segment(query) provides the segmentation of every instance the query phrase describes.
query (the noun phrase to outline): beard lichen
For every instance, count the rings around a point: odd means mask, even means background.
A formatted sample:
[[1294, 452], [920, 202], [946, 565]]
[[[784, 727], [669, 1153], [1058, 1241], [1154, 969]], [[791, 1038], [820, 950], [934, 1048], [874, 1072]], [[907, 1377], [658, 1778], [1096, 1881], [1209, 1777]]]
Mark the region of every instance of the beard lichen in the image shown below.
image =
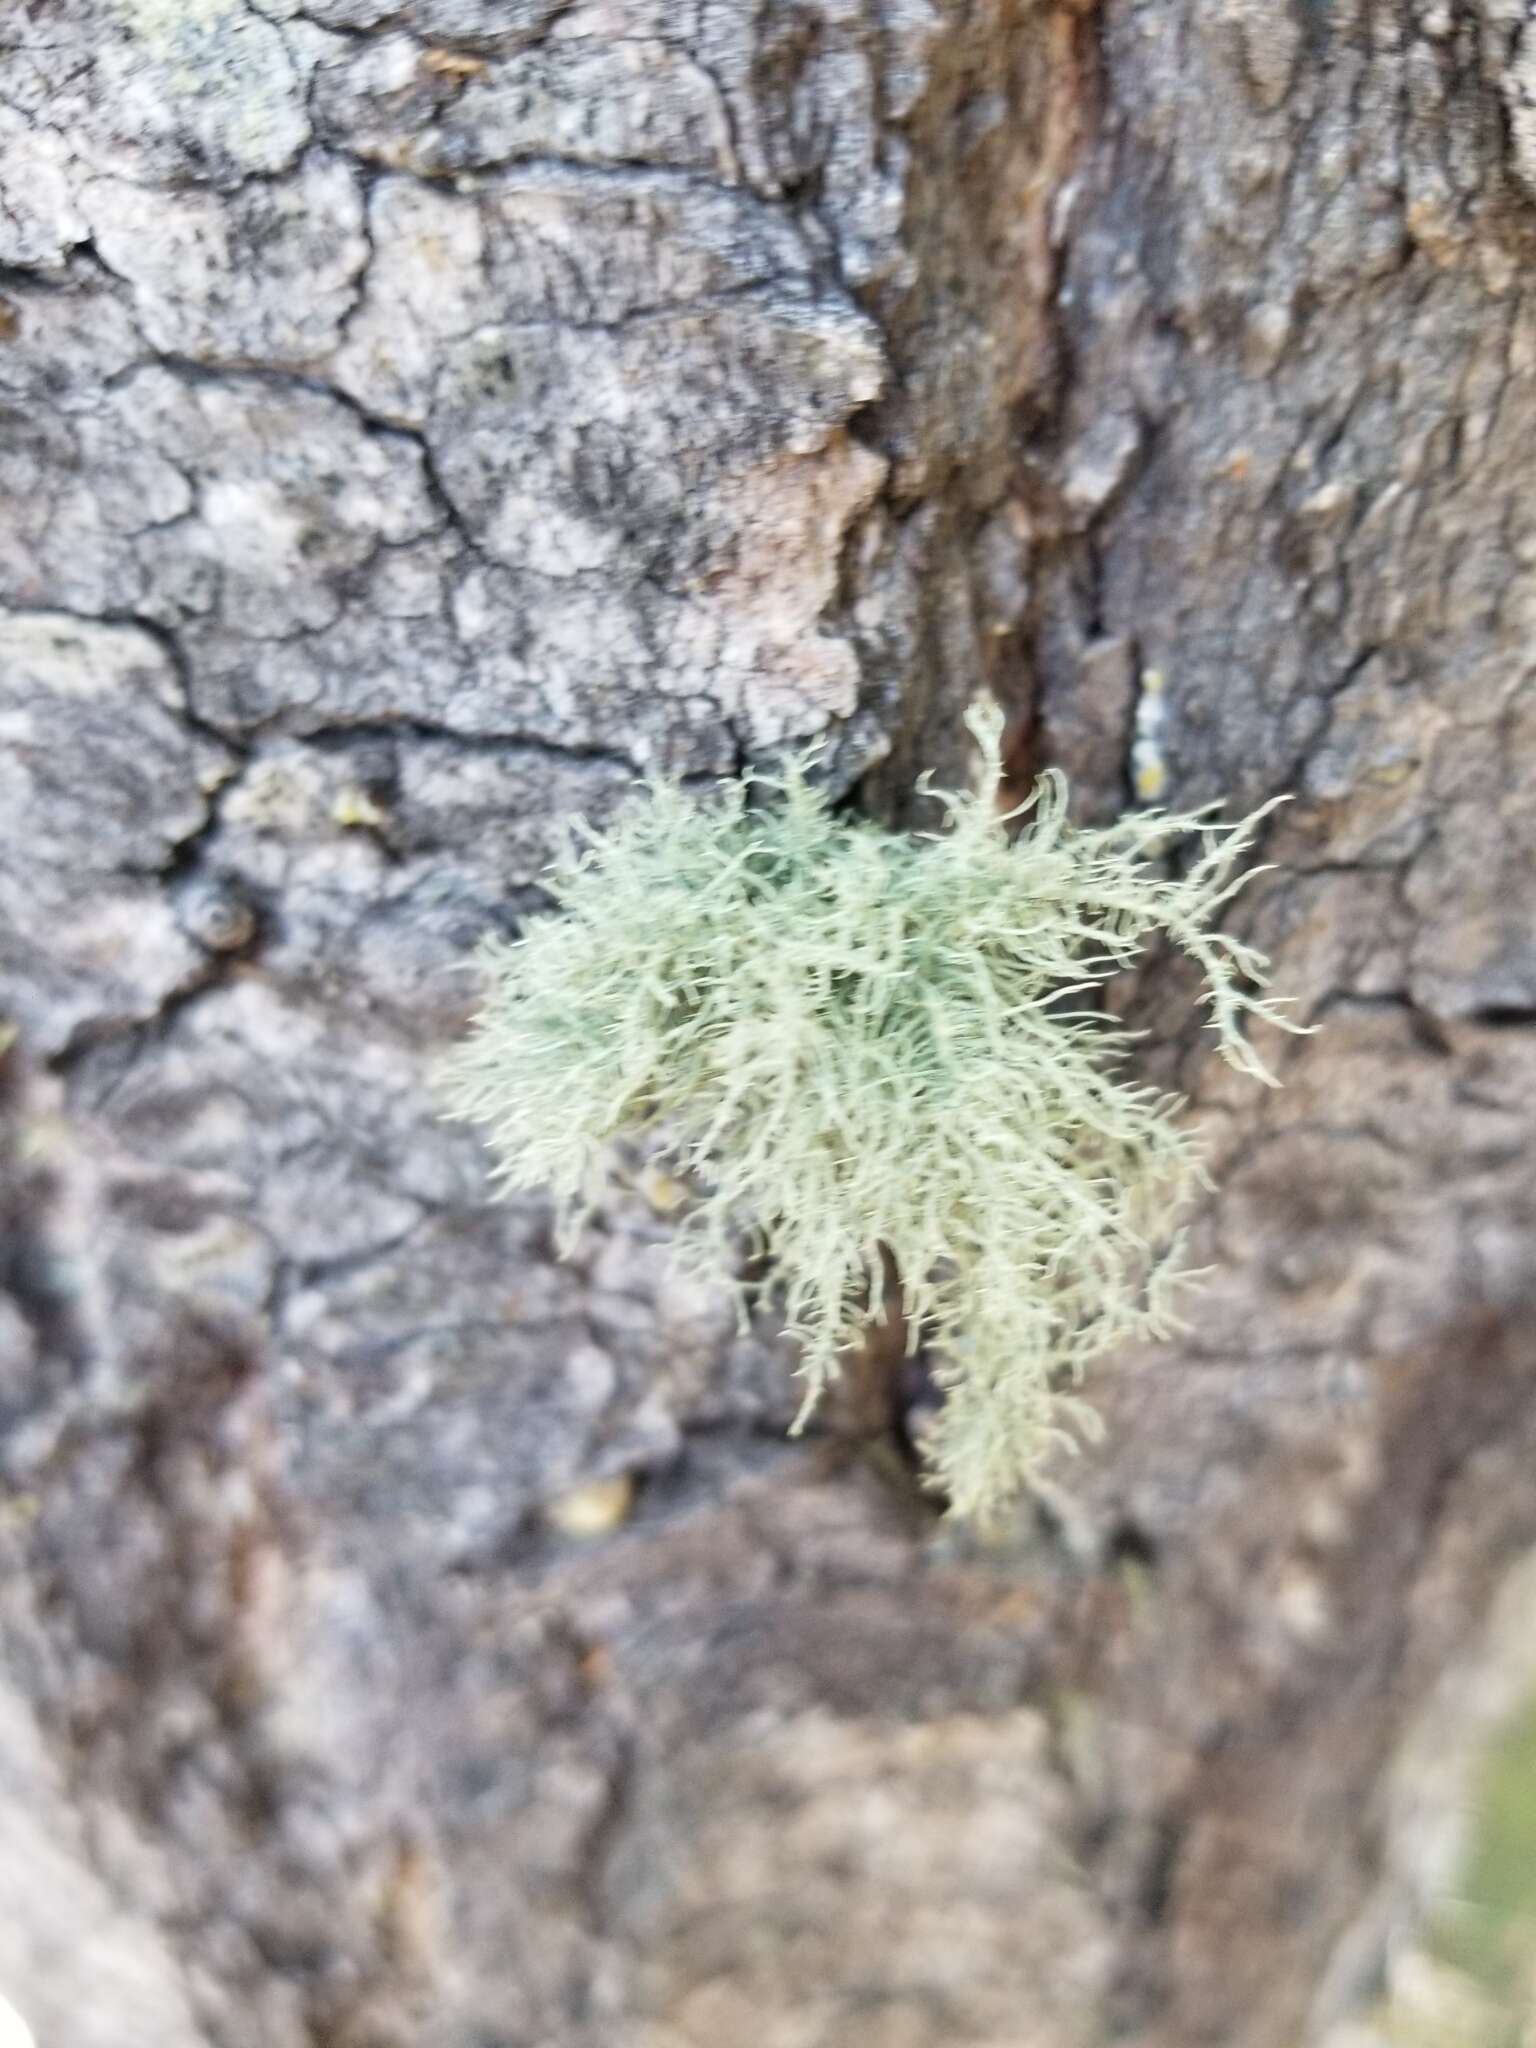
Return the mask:
[[[1183, 1244], [1171, 1222], [1202, 1178], [1198, 1143], [1175, 1099], [1126, 1075], [1127, 1031], [1084, 1000], [1159, 933], [1197, 962], [1218, 1050], [1238, 1069], [1271, 1081], [1242, 1027], [1253, 1016], [1293, 1029], [1264, 996], [1266, 958], [1214, 927], [1265, 810], [1235, 824], [1142, 811], [1100, 830], [1069, 824], [1063, 778], [1051, 772], [1005, 821], [990, 798], [1000, 774], [1000, 716], [979, 709], [967, 720], [983, 751], [983, 795], [927, 790], [945, 809], [944, 830], [904, 837], [834, 812], [811, 776], [815, 751], [700, 803], [666, 781], [651, 782], [603, 834], [585, 830], [544, 879], [557, 912], [481, 949], [485, 1002], [441, 1074], [449, 1114], [483, 1125], [504, 1188], [549, 1187], [572, 1228], [600, 1186], [604, 1145], [618, 1134], [660, 1133], [667, 1161], [699, 1190], [677, 1227], [676, 1254], [691, 1268], [729, 1277], [747, 1220], [767, 1252], [785, 1326], [799, 1343], [807, 1414], [882, 1296], [883, 1256], [895, 1262], [910, 1339], [934, 1355], [945, 1401], [925, 1448], [932, 1482], [959, 1516], [986, 1517], [1018, 1493], [1052, 1445], [1096, 1430], [1096, 1417], [1076, 1391], [1091, 1360], [1126, 1339], [1167, 1334]], [[1179, 873], [1157, 863], [1175, 840], [1190, 848]]]

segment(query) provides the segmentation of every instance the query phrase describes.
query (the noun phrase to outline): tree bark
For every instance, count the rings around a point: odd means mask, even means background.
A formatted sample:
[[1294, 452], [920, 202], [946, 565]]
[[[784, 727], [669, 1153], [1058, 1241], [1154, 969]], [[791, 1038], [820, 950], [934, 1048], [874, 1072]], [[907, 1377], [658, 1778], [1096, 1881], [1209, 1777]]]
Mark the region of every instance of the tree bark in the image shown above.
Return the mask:
[[[7, 1017], [1, 1317], [0, 1989], [48, 2047], [788, 2047], [1285, 2048], [1318, 2039], [1368, 1984], [1415, 1882], [1403, 1776], [1453, 1669], [1488, 1651], [1495, 1594], [1536, 1542], [1532, 1099], [1536, 1092], [1536, 517], [1527, 504], [1536, 408], [1536, 42], [1517, 1], [689, 0], [19, 0], [0, 25], [0, 1003]], [[1081, 812], [1290, 793], [1238, 915], [1316, 1035], [1273, 1046], [1286, 1086], [1263, 1096], [1208, 1057], [1178, 968], [1155, 960], [1127, 994], [1146, 1075], [1189, 1095], [1222, 1184], [1196, 1233], [1211, 1275], [1183, 1339], [1099, 1375], [1108, 1440], [989, 1546], [935, 1524], [904, 1459], [901, 1376], [868, 1376], [814, 1441], [789, 1443], [790, 1364], [767, 1316], [742, 1338], [721, 1301], [666, 1274], [667, 1190], [637, 1167], [562, 1264], [538, 1203], [490, 1204], [476, 1140], [437, 1121], [424, 1076], [468, 1003], [467, 949], [538, 905], [537, 875], [570, 812], [602, 819], [639, 769], [711, 779], [825, 733], [837, 787], [894, 826], [921, 821], [912, 778], [967, 774], [961, 713], [983, 686], [1010, 708], [1015, 772], [1064, 765]]]

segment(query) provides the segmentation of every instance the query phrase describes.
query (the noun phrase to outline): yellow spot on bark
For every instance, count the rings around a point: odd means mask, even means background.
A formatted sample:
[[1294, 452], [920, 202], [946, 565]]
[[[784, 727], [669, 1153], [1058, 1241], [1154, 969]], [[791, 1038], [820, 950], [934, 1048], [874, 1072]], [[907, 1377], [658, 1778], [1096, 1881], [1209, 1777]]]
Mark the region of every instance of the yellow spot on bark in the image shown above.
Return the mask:
[[420, 60], [421, 68], [435, 75], [463, 79], [481, 76], [487, 71], [486, 63], [480, 58], [440, 48], [430, 48], [424, 52]]
[[626, 1520], [633, 1502], [634, 1482], [629, 1474], [620, 1474], [612, 1477], [594, 1480], [573, 1489], [545, 1506], [545, 1518], [553, 1529], [565, 1536], [588, 1540], [610, 1532]]
[[387, 822], [387, 814], [364, 790], [348, 786], [337, 795], [332, 808], [332, 815], [336, 823], [346, 828], [359, 827], [379, 827]]
[[654, 1212], [662, 1216], [671, 1216], [688, 1200], [689, 1190], [685, 1183], [658, 1167], [648, 1165], [638, 1175], [637, 1184], [642, 1195]]

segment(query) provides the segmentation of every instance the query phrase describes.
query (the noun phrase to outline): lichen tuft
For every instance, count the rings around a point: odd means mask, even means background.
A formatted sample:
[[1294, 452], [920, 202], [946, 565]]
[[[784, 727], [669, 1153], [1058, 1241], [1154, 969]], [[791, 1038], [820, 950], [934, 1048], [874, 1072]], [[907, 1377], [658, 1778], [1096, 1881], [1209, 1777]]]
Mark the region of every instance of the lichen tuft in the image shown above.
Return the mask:
[[[1075, 1392], [1091, 1359], [1125, 1338], [1167, 1332], [1182, 1248], [1170, 1222], [1201, 1176], [1198, 1141], [1171, 1099], [1125, 1073], [1126, 1031], [1086, 1000], [1160, 932], [1199, 964], [1218, 1048], [1235, 1067], [1270, 1081], [1242, 1028], [1251, 1015], [1291, 1028], [1264, 994], [1266, 959], [1212, 925], [1245, 877], [1239, 869], [1263, 810], [1238, 824], [1142, 811], [1101, 830], [1070, 825], [1063, 779], [1048, 773], [1006, 830], [990, 797], [943, 791], [944, 830], [905, 838], [835, 813], [811, 776], [815, 750], [773, 775], [728, 785], [709, 803], [653, 781], [602, 835], [586, 831], [545, 880], [558, 912], [482, 949], [485, 1004], [441, 1072], [449, 1113], [483, 1125], [506, 1188], [551, 1187], [572, 1226], [599, 1187], [603, 1146], [618, 1133], [657, 1132], [667, 1161], [699, 1190], [678, 1222], [677, 1253], [693, 1268], [728, 1273], [744, 1219], [758, 1232], [800, 1353], [808, 1413], [881, 1295], [883, 1246], [900, 1274], [909, 1333], [935, 1354], [946, 1401], [927, 1448], [932, 1480], [958, 1515], [983, 1518], [1013, 1498], [1052, 1445], [1095, 1430], [1094, 1414]], [[984, 789], [997, 787], [1001, 718], [976, 710], [968, 722], [984, 752]], [[1172, 840], [1194, 842], [1177, 874], [1157, 863]]]

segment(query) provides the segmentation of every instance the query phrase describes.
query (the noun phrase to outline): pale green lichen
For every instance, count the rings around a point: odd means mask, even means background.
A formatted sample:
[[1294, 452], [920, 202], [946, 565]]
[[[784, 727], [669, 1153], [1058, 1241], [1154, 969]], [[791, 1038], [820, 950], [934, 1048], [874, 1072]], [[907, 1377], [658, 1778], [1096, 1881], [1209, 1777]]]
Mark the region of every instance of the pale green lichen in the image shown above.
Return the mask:
[[[1169, 1220], [1200, 1177], [1198, 1142], [1171, 1099], [1125, 1075], [1126, 1032], [1082, 1000], [1161, 932], [1199, 964], [1220, 1052], [1245, 1072], [1270, 1079], [1242, 1032], [1248, 1014], [1285, 1022], [1263, 998], [1264, 957], [1211, 926], [1234, 891], [1261, 812], [1236, 825], [1142, 812], [1100, 831], [1071, 826], [1061, 777], [1047, 774], [1007, 831], [989, 795], [933, 791], [947, 813], [944, 831], [905, 838], [836, 814], [808, 776], [812, 754], [773, 777], [727, 787], [708, 805], [661, 781], [555, 865], [545, 883], [561, 915], [536, 918], [517, 942], [485, 945], [486, 1003], [442, 1074], [450, 1113], [483, 1124], [506, 1187], [550, 1186], [572, 1220], [596, 1190], [606, 1140], [653, 1128], [700, 1192], [678, 1229], [677, 1250], [690, 1264], [725, 1273], [744, 1220], [758, 1231], [801, 1353], [809, 1410], [880, 1297], [883, 1246], [900, 1274], [909, 1332], [936, 1356], [946, 1400], [928, 1449], [933, 1481], [959, 1515], [984, 1516], [1016, 1494], [1051, 1445], [1095, 1424], [1074, 1389], [1091, 1359], [1123, 1339], [1167, 1331], [1181, 1248]], [[998, 786], [1000, 718], [972, 713], [988, 792]], [[1193, 842], [1180, 873], [1153, 864], [1172, 841]]]

